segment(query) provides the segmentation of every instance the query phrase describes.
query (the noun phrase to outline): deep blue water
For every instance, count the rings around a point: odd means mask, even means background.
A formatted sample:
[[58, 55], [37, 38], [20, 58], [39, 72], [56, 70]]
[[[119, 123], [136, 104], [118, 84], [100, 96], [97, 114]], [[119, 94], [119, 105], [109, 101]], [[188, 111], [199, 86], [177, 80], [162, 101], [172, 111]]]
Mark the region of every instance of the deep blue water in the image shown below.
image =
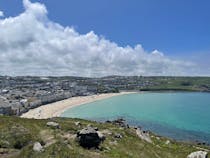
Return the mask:
[[64, 112], [61, 116], [66, 117], [76, 118], [80, 118], [99, 121], [112, 120], [117, 118], [122, 117], [127, 120], [128, 123], [132, 125], [137, 125], [142, 127], [147, 130], [149, 130], [162, 136], [164, 136], [179, 140], [192, 141], [200, 141], [210, 143], [210, 93], [197, 93], [193, 92], [187, 93], [183, 92], [173, 93], [141, 93], [118, 96], [82, 105], [68, 110]]

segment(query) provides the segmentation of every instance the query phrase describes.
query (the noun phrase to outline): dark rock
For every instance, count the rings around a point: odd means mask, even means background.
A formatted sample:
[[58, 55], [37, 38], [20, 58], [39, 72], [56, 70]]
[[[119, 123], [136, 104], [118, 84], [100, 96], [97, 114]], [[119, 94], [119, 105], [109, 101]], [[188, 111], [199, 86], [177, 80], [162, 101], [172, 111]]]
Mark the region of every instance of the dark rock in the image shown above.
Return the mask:
[[208, 143], [199, 141], [195, 141], [197, 145], [208, 145]]
[[79, 143], [82, 147], [89, 148], [98, 148], [100, 144], [104, 139], [103, 137], [102, 139], [103, 136], [99, 134], [98, 133], [94, 128], [89, 126], [89, 127], [83, 129], [77, 133], [77, 138]]
[[141, 129], [141, 128], [137, 126], [135, 126], [131, 127], [137, 130], [138, 128]]
[[106, 123], [111, 123], [118, 126], [125, 128], [129, 128], [129, 125], [125, 123], [127, 122], [123, 119], [122, 118], [112, 121], [106, 121]]

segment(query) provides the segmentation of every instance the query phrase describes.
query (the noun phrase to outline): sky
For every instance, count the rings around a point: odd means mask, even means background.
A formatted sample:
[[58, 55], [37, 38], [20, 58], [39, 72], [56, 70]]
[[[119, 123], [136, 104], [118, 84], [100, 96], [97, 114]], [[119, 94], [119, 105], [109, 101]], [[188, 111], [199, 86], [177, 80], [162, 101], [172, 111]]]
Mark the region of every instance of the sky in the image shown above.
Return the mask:
[[94, 77], [110, 75], [136, 75], [181, 76], [210, 76], [210, 1], [208, 0], [145, 0], [91, 0], [87, 1], [81, 0], [23, 0], [0, 0], [0, 75], [45, 75], [60, 76], [65, 75], [72, 76], [87, 76]]

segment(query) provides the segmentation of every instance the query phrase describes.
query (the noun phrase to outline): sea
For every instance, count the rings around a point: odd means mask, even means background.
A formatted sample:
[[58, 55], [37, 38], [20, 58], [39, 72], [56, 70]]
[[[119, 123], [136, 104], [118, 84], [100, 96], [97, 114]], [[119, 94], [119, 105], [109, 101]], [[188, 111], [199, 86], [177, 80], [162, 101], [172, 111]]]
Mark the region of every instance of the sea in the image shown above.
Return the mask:
[[127, 123], [134, 126], [138, 126], [144, 129], [144, 130], [148, 130], [158, 135], [181, 141], [200, 142], [210, 144], [210, 93], [196, 92], [148, 92], [143, 93], [138, 93], [116, 96], [106, 99], [93, 102], [75, 107], [65, 111], [60, 117], [79, 118], [103, 122], [109, 120], [114, 120], [120, 118], [125, 119]]

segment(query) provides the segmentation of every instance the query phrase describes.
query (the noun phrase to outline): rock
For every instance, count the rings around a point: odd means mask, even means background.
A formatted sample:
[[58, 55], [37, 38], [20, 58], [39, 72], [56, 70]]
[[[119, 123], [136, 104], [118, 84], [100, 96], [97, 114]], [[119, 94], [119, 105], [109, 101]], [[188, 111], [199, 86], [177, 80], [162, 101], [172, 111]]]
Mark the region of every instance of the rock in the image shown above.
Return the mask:
[[100, 139], [103, 141], [107, 138], [105, 136], [102, 132], [98, 131], [97, 131], [97, 133]]
[[26, 99], [22, 99], [21, 98], [20, 103], [23, 105], [27, 104], [28, 100]]
[[125, 122], [125, 120], [121, 118], [122, 119], [119, 119], [112, 121], [112, 123], [121, 127], [125, 128], [129, 127]]
[[111, 148], [107, 147], [105, 147], [106, 152], [107, 151], [111, 151]]
[[170, 144], [170, 141], [168, 139], [165, 143], [166, 145]]
[[8, 141], [4, 140], [0, 140], [0, 148], [9, 148], [10, 147], [10, 143]]
[[137, 136], [143, 140], [144, 140], [149, 143], [152, 143], [152, 141], [148, 132], [143, 131], [138, 128], [136, 131]]
[[38, 152], [42, 152], [43, 151], [43, 147], [42, 146], [39, 142], [35, 142], [33, 146], [33, 151]]
[[197, 145], [207, 145], [207, 143], [205, 142], [196, 141], [197, 143]]
[[113, 136], [116, 138], [121, 139], [123, 136], [121, 134], [117, 133]]
[[207, 158], [208, 157], [208, 153], [204, 151], [198, 151], [194, 152], [187, 156], [187, 158]]
[[79, 143], [82, 147], [89, 148], [98, 148], [98, 147], [103, 140], [102, 135], [99, 136], [98, 132], [92, 127], [88, 127], [83, 129], [77, 133], [77, 138]]
[[160, 140], [160, 138], [158, 137], [155, 138], [158, 140]]
[[81, 124], [79, 121], [74, 123], [76, 126], [80, 126]]
[[6, 89], [3, 89], [2, 92], [4, 94], [8, 93], [10, 91]]
[[98, 127], [94, 127], [90, 124], [88, 124], [87, 127], [90, 127], [97, 131], [98, 131]]
[[139, 128], [138, 126], [133, 126], [132, 128], [136, 129], [135, 130]]
[[47, 122], [47, 126], [59, 129], [60, 127], [58, 123], [54, 122]]

